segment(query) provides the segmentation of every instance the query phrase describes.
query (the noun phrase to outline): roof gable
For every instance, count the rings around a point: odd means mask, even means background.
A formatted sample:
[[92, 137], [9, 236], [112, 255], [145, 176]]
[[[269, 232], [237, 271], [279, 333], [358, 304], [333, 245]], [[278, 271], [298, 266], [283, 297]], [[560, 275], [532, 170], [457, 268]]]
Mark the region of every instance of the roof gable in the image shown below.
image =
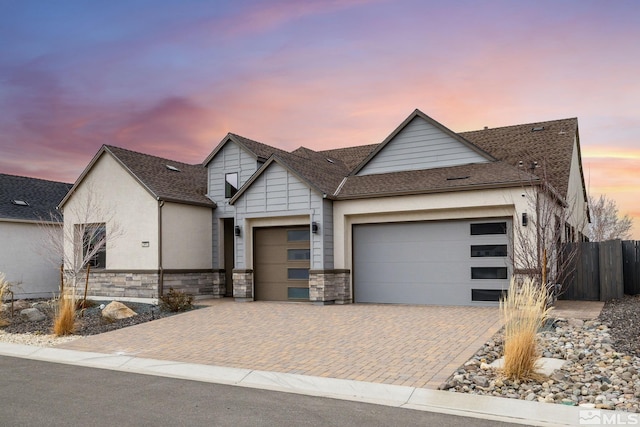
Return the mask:
[[62, 221], [56, 209], [58, 204], [71, 188], [72, 184], [5, 174], [0, 174], [0, 219], [12, 219], [24, 221]]
[[403, 123], [399, 126], [373, 151], [353, 170], [352, 175], [364, 175], [436, 168], [494, 161], [493, 157], [472, 143], [416, 109]]
[[211, 161], [224, 147], [227, 143], [232, 142], [237, 144], [257, 160], [265, 161], [274, 153], [286, 153], [286, 151], [249, 139], [229, 132], [204, 161], [203, 164], [206, 168]]
[[204, 206], [215, 207], [215, 203], [206, 197], [207, 187], [207, 172], [205, 167], [200, 164], [194, 165], [188, 164], [112, 146], [104, 145], [90, 162], [60, 205], [63, 206], [76, 189], [84, 180], [100, 157], [104, 155], [110, 155], [142, 186], [156, 199], [172, 202]]

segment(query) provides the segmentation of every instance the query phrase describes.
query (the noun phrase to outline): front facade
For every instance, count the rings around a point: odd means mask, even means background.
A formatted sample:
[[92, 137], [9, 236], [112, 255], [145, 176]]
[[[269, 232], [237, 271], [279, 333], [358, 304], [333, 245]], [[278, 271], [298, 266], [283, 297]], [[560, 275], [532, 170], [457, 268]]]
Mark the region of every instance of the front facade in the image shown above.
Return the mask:
[[[494, 304], [509, 285], [509, 279], [530, 269], [518, 260], [518, 247], [530, 240], [540, 239], [539, 210], [531, 207], [529, 193], [538, 201], [548, 199], [559, 212], [571, 204], [570, 216], [557, 215], [557, 225], [572, 231], [567, 236], [579, 237], [588, 221], [576, 118], [456, 134], [417, 109], [380, 144], [316, 152], [302, 147], [291, 153], [229, 133], [199, 167], [205, 170], [206, 203], [198, 207], [202, 213], [175, 212], [175, 241], [179, 242], [181, 234], [207, 236], [193, 247], [209, 244], [208, 251], [197, 249], [198, 256], [185, 256], [186, 247], [175, 246], [162, 249], [162, 268], [194, 270], [212, 284], [200, 291], [216, 297], [231, 296], [238, 300], [310, 301], [318, 304], [379, 303], [462, 305]], [[152, 265], [126, 264], [145, 259], [130, 250], [142, 237], [114, 242], [113, 269], [147, 270]], [[126, 218], [157, 228], [159, 198], [149, 197], [149, 206]], [[131, 182], [136, 187], [154, 178], [150, 176]]]
[[50, 298], [58, 293], [60, 282], [60, 266], [55, 253], [56, 241], [62, 238], [62, 219], [56, 210], [57, 205], [72, 185], [65, 183], [4, 174], [0, 174], [0, 234], [2, 242], [0, 246], [0, 273], [5, 274], [5, 280], [12, 284], [13, 297], [17, 299], [26, 298]]

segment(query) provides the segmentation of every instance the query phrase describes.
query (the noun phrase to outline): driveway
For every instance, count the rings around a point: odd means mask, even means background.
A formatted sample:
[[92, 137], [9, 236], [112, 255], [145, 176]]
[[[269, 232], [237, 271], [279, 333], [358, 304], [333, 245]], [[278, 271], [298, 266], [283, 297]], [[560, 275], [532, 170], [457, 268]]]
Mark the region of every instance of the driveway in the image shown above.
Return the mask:
[[318, 306], [302, 303], [257, 302], [237, 303], [229, 299], [207, 301], [204, 308], [146, 323], [80, 339], [58, 346], [67, 349], [133, 355], [138, 357], [335, 378], [435, 389], [458, 367], [471, 357], [501, 326], [498, 307], [458, 307], [360, 304]]

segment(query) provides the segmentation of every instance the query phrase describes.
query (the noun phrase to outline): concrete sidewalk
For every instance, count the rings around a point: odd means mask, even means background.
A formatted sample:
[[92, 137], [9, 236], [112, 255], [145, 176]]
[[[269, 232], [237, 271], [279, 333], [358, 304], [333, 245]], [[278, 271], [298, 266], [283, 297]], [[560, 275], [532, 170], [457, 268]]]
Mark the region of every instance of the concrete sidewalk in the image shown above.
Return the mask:
[[281, 373], [142, 358], [126, 355], [110, 354], [0, 343], [0, 355], [103, 369], [239, 386], [378, 404], [396, 407], [536, 426], [556, 426], [579, 425], [581, 408], [509, 399], [432, 390], [413, 387]]

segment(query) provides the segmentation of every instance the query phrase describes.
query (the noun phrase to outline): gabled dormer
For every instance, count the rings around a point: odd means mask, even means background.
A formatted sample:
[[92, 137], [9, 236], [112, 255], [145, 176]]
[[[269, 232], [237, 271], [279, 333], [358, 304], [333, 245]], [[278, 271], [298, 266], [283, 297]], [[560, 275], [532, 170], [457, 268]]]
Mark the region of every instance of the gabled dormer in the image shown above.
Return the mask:
[[420, 170], [490, 162], [496, 159], [470, 142], [417, 109], [399, 126], [353, 171], [351, 175], [369, 175], [394, 172]]
[[230, 214], [234, 211], [229, 205], [229, 200], [235, 196], [237, 192], [265, 162], [271, 155], [283, 151], [281, 150], [229, 132], [205, 160], [203, 163], [208, 170], [208, 187], [207, 194], [218, 206], [220, 215]]

